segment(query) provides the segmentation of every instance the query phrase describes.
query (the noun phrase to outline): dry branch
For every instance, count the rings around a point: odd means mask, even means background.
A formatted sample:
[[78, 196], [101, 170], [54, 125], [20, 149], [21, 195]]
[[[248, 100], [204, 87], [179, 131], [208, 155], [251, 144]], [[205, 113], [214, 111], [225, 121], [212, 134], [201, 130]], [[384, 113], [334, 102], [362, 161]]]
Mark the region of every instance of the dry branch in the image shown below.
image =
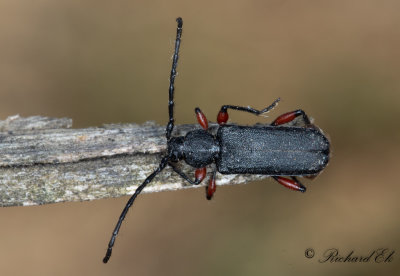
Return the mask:
[[[67, 118], [58, 119], [37, 116], [33, 117], [22, 118], [17, 115], [0, 122], [0, 206], [37, 205], [70, 201], [81, 201], [122, 196], [132, 194], [138, 185], [157, 167], [161, 157], [166, 148], [165, 127], [149, 122], [142, 125], [132, 124], [115, 124], [99, 127], [80, 129], [72, 129], [72, 120]], [[150, 192], [169, 190], [175, 190], [189, 187], [193, 187], [184, 181], [168, 167], [143, 191]], [[218, 174], [218, 184], [236, 184], [265, 177], [266, 176], [222, 175]], [[199, 126], [193, 125], [182, 125], [175, 128], [174, 135], [183, 135], [188, 131]], [[183, 169], [188, 175], [193, 175], [193, 169], [186, 165]]]

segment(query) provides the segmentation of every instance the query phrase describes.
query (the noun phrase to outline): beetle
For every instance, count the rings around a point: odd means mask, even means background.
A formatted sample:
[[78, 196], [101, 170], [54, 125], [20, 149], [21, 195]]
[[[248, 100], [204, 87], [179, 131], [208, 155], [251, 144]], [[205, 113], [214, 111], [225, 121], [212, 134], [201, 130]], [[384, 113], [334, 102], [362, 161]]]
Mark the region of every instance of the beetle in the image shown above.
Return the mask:
[[[329, 161], [330, 147], [330, 142], [320, 129], [312, 124], [305, 112], [301, 109], [286, 113], [278, 117], [269, 125], [244, 126], [227, 124], [229, 116], [227, 110], [229, 109], [247, 112], [257, 115], [267, 113], [275, 107], [280, 99], [275, 100], [272, 104], [261, 110], [257, 110], [250, 107], [227, 105], [222, 106], [217, 117], [218, 127], [216, 134], [212, 134], [208, 126], [208, 120], [199, 108], [194, 108], [198, 123], [203, 128], [190, 131], [184, 136], [172, 137], [172, 132], [174, 128], [174, 85], [181, 41], [183, 22], [181, 18], [177, 18], [177, 31], [175, 43], [175, 48], [170, 76], [168, 109], [169, 113], [169, 119], [166, 129], [167, 150], [156, 170], [146, 178], [129, 199], [119, 218], [111, 237], [103, 262], [107, 263], [111, 256], [116, 237], [120, 229], [122, 222], [137, 196], [165, 167], [170, 166], [174, 171], [191, 184], [199, 185], [206, 176], [206, 167], [215, 163], [206, 190], [206, 198], [210, 200], [216, 190], [216, 172], [223, 174], [260, 174], [272, 176], [277, 182], [290, 189], [302, 192], [307, 190], [295, 176], [314, 177], [324, 169]], [[177, 167], [177, 163], [183, 160], [195, 169], [194, 181]], [[302, 126], [296, 125], [296, 118], [300, 119]]]

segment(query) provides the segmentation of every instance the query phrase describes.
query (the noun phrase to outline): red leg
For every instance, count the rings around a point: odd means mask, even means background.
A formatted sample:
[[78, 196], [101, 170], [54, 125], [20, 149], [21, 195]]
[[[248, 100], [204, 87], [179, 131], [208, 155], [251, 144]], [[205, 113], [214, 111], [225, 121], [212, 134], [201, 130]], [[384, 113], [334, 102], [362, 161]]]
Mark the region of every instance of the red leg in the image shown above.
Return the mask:
[[195, 170], [195, 183], [199, 184], [200, 183], [203, 181], [206, 175], [206, 167], [202, 168], [199, 168]]
[[222, 110], [218, 113], [217, 117], [217, 121], [219, 125], [221, 125], [225, 124], [228, 120], [229, 118], [229, 114], [228, 116], [227, 110]]
[[272, 177], [279, 183], [287, 188], [297, 191], [304, 192], [306, 191], [306, 188], [294, 177], [291, 178], [293, 179], [288, 179], [283, 177], [277, 176]]
[[208, 186], [206, 186], [206, 197], [208, 200], [212, 200], [211, 199], [216, 190], [216, 185], [215, 181], [216, 177], [216, 171], [214, 171], [210, 179]]
[[281, 115], [277, 118], [271, 123], [272, 126], [276, 126], [288, 123], [292, 121], [297, 117], [301, 115], [303, 118], [303, 120], [306, 125], [310, 125], [311, 123], [308, 117], [303, 110], [294, 110], [296, 111], [289, 112]]
[[203, 128], [205, 130], [209, 129], [208, 128], [208, 122], [206, 117], [199, 108], [195, 108], [195, 111], [198, 122]]

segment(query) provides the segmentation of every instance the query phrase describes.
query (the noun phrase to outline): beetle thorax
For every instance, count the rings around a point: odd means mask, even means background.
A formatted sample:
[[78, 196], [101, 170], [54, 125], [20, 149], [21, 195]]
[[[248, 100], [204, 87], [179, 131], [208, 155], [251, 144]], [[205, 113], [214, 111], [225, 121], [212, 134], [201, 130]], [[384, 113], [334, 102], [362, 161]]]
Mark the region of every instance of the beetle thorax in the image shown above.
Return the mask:
[[200, 129], [198, 130], [192, 131], [187, 134], [184, 139], [182, 150], [184, 159], [186, 163], [196, 168], [201, 168], [206, 166], [212, 163], [215, 159], [218, 154], [219, 150], [219, 146], [216, 141], [215, 137], [205, 130]]
[[219, 152], [219, 146], [214, 136], [204, 130], [197, 130], [188, 132], [186, 136], [172, 137], [168, 143], [168, 154], [169, 158], [172, 162], [176, 162], [183, 159], [188, 164], [193, 167], [197, 168], [201, 168], [213, 163]]

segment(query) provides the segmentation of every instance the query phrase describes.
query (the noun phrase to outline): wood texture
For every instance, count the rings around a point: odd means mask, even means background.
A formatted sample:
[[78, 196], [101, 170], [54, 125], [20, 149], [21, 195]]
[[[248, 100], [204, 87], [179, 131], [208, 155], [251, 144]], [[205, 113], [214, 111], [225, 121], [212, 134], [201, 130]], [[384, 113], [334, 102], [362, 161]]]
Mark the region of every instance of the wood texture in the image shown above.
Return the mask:
[[[149, 122], [142, 125], [132, 124], [114, 124], [82, 129], [72, 129], [72, 120], [67, 118], [56, 119], [37, 116], [22, 118], [17, 115], [0, 122], [0, 206], [28, 206], [70, 201], [80, 201], [122, 196], [132, 194], [138, 185], [157, 167], [162, 155], [166, 150], [165, 127]], [[184, 181], [170, 168], [166, 168], [145, 188], [144, 192], [151, 192], [182, 189], [193, 186]], [[223, 175], [217, 174], [218, 184], [236, 184], [266, 177], [254, 175]], [[196, 125], [182, 125], [175, 128], [173, 135], [183, 135], [188, 131], [199, 127]], [[194, 175], [194, 169], [181, 162], [183, 170], [189, 175]], [[205, 178], [201, 187], [208, 182]]]

